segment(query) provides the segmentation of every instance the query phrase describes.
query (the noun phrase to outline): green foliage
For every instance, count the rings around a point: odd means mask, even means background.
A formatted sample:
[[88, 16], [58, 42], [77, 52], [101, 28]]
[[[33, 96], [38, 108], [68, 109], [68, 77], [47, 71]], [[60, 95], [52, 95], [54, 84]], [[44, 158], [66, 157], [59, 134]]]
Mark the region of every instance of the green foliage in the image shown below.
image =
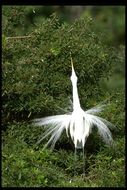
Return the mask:
[[[3, 153], [2, 158], [2, 186], [5, 187], [69, 187], [67, 186], [74, 187], [124, 187], [124, 159], [125, 149], [124, 145], [125, 143], [124, 138], [118, 137], [117, 142], [115, 138], [114, 147], [101, 146], [99, 151], [91, 153], [87, 146], [85, 151], [86, 157], [85, 155], [86, 161], [85, 166], [86, 174], [83, 178], [82, 173], [83, 167], [82, 158], [82, 154], [80, 152], [75, 164], [74, 154], [72, 149], [56, 149], [52, 152], [51, 150], [47, 149], [43, 151], [42, 150], [43, 143], [39, 147], [35, 145], [38, 137], [42, 132], [41, 128], [36, 128], [32, 126], [25, 123], [15, 123], [12, 125], [8, 126], [7, 131], [3, 133], [3, 145], [2, 149]], [[93, 141], [96, 139], [92, 139]]]
[[25, 10], [26, 10], [24, 6], [3, 6], [2, 11], [2, 32], [4, 33], [6, 30], [6, 35], [12, 36], [20, 34], [23, 34], [26, 29], [26, 25], [25, 20], [26, 15], [24, 14]]
[[86, 16], [86, 15], [94, 18], [95, 20], [95, 24], [93, 27], [94, 31], [96, 31], [100, 34], [98, 35], [103, 35], [103, 39], [104, 43], [115, 46], [118, 46], [125, 43], [125, 6], [91, 6], [86, 9], [82, 15], [82, 16]]
[[[77, 20], [71, 24], [61, 23], [58, 18], [54, 15], [46, 19], [43, 18], [35, 24], [31, 24], [27, 31], [26, 13], [31, 9], [34, 15], [34, 7], [16, 7], [3, 7], [2, 40], [2, 77], [3, 81], [2, 86], [2, 97], [3, 105], [2, 114], [4, 130], [2, 136], [2, 186], [5, 187], [102, 187], [124, 187], [125, 178], [124, 171], [125, 140], [124, 135], [125, 108], [123, 83], [124, 79], [124, 46], [116, 50], [112, 48], [109, 49], [105, 44], [105, 40], [102, 39], [95, 27], [96, 22], [90, 18], [85, 17]], [[102, 114], [102, 116], [116, 125], [116, 130], [112, 130], [114, 142], [113, 147], [107, 147], [102, 141], [95, 131], [89, 137], [85, 146], [86, 160], [86, 176], [82, 176], [83, 164], [81, 152], [75, 164], [74, 153], [74, 149], [72, 141], [63, 134], [56, 146], [54, 152], [47, 149], [42, 151], [43, 145], [47, 142], [48, 138], [37, 146], [36, 143], [44, 131], [43, 127], [35, 127], [27, 122], [33, 118], [62, 113], [60, 108], [64, 108], [68, 107], [68, 97], [72, 97], [70, 77], [71, 73], [70, 56], [71, 52], [77, 76], [79, 77], [78, 84], [79, 94], [82, 106], [85, 110], [97, 104], [103, 100], [108, 99], [111, 104]], [[121, 80], [121, 85], [114, 85], [115, 78], [109, 76], [115, 73]]]
[[125, 6], [71, 6], [19, 6], [3, 6], [3, 22], [2, 26], [5, 31], [5, 28], [9, 36], [15, 34], [19, 35], [24, 34], [27, 32], [32, 32], [34, 27], [36, 27], [38, 23], [42, 23], [43, 18], [48, 18], [48, 17], [55, 12], [59, 17], [60, 24], [61, 23], [72, 23], [75, 19], [75, 18], [87, 16], [92, 17], [95, 21], [95, 23], [93, 27], [93, 31], [98, 33], [99, 37], [102, 34], [103, 36], [104, 43], [115, 46], [118, 46], [125, 43], [124, 41], [125, 37]]
[[2, 186], [5, 187], [72, 187], [125, 187], [125, 181], [124, 168], [125, 162], [124, 158], [125, 154], [124, 123], [124, 102], [123, 95], [117, 92], [111, 99], [112, 105], [103, 113], [103, 117], [104, 117], [116, 124], [116, 130], [112, 131], [114, 140], [113, 147], [108, 147], [104, 145], [99, 137], [94, 134], [90, 136], [86, 143], [85, 150], [85, 160], [86, 158], [85, 167], [86, 175], [82, 176], [83, 166], [82, 153], [78, 153], [78, 158], [75, 164], [74, 153], [74, 148], [71, 141], [67, 140], [67, 137], [63, 135], [59, 142], [57, 142], [55, 149], [53, 152], [49, 149], [42, 151], [43, 145], [47, 142], [48, 138], [44, 141], [38, 146], [35, 144], [42, 134], [44, 130], [42, 127], [37, 127], [29, 125], [25, 122], [17, 122], [8, 125], [6, 132], [3, 132], [3, 145], [2, 149], [3, 153], [2, 166]]
[[[57, 107], [66, 107], [68, 96], [71, 96], [71, 83], [69, 79], [71, 73], [70, 56], [71, 51], [74, 62], [74, 64], [79, 80], [79, 92], [81, 100], [84, 104], [83, 107], [88, 107], [87, 102], [94, 97], [94, 101], [99, 101], [101, 96], [104, 95], [100, 89], [99, 82], [105, 75], [107, 78], [111, 70], [111, 66], [116, 59], [116, 55], [110, 52], [101, 41], [95, 33], [91, 31], [92, 21], [91, 19], [82, 19], [75, 21], [72, 25], [64, 24], [60, 25], [58, 19], [53, 15], [50, 19], [42, 20], [42, 24], [35, 29], [30, 36], [23, 38], [13, 36], [14, 38], [8, 37], [8, 32], [5, 28], [4, 34], [3, 47], [3, 87], [3, 121], [26, 118], [35, 116], [37, 114], [41, 114], [41, 116], [56, 113]], [[12, 32], [14, 32], [12, 27]]]

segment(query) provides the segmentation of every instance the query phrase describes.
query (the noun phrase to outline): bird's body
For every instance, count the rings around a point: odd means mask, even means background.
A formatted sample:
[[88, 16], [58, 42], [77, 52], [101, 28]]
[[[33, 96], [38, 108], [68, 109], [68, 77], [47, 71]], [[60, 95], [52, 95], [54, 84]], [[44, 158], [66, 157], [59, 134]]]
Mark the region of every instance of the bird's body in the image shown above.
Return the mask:
[[70, 127], [70, 134], [75, 146], [75, 148], [79, 149], [84, 147], [85, 141], [85, 137], [86, 139], [87, 134], [85, 134], [85, 133], [87, 129], [87, 127], [84, 128], [83, 126], [85, 125], [85, 119], [84, 115], [85, 113], [82, 109], [80, 105], [80, 102], [78, 94], [77, 83], [77, 77], [74, 70], [72, 58], [71, 59], [72, 71], [71, 80], [72, 84], [73, 98], [73, 109], [71, 122]]
[[104, 141], [109, 144], [112, 142], [112, 136], [110, 131], [107, 126], [112, 127], [110, 126], [114, 126], [111, 123], [104, 119], [94, 115], [95, 114], [101, 112], [105, 105], [100, 105], [90, 109], [86, 111], [83, 110], [80, 105], [80, 101], [78, 96], [77, 81], [77, 77], [75, 73], [73, 65], [72, 59], [71, 57], [72, 71], [71, 80], [72, 84], [73, 100], [73, 111], [66, 114], [60, 115], [51, 116], [34, 120], [34, 124], [40, 126], [44, 125], [47, 129], [40, 140], [37, 142], [39, 143], [45, 138], [49, 135], [51, 135], [50, 139], [44, 147], [44, 148], [48, 145], [52, 143], [53, 148], [56, 142], [60, 137], [65, 128], [68, 138], [70, 133], [70, 135], [75, 147], [75, 149], [84, 149], [85, 143], [87, 139], [87, 138], [91, 132], [93, 127], [97, 127], [99, 132], [100, 136], [102, 136]]

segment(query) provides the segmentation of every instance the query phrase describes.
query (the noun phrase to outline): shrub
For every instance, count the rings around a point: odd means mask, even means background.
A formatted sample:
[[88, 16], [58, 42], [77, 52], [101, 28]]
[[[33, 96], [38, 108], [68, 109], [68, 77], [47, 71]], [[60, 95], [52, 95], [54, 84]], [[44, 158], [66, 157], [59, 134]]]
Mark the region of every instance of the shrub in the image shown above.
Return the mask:
[[19, 37], [12, 31], [13, 37], [8, 35], [8, 31], [6, 28], [3, 32], [3, 62], [2, 66], [3, 72], [3, 87], [2, 91], [3, 105], [3, 119], [4, 123], [7, 121], [26, 119], [40, 114], [42, 116], [50, 114], [50, 115], [58, 112], [58, 107], [66, 107], [67, 105], [68, 96], [72, 97], [71, 88], [71, 83], [69, 79], [71, 74], [70, 53], [71, 52], [73, 59], [76, 72], [79, 79], [79, 94], [83, 107], [85, 108], [89, 107], [89, 102], [91, 101], [95, 103], [100, 100], [102, 95], [104, 95], [100, 89], [99, 82], [104, 76], [108, 77], [111, 70], [111, 66], [116, 59], [115, 54], [111, 53], [109, 49], [104, 45], [96, 34], [91, 30], [92, 20], [87, 18], [77, 20], [72, 24], [60, 24], [58, 18], [54, 15], [50, 18], [42, 21], [41, 25], [37, 26], [33, 31], [31, 35], [26, 34], [26, 37]]
[[[111, 88], [107, 88], [107, 80], [104, 87], [100, 82], [105, 78], [110, 76], [113, 64], [115, 65], [123, 64], [123, 55], [120, 50], [118, 56], [113, 49], [108, 49], [98, 35], [93, 32], [93, 21], [88, 18], [80, 19], [71, 24], [61, 24], [56, 16], [54, 15], [47, 19], [42, 19], [42, 23], [33, 27], [32, 34], [28, 34], [24, 29], [24, 36], [17, 36], [17, 30], [14, 23], [24, 26], [25, 21], [24, 12], [24, 8], [16, 7], [9, 12], [9, 7], [2, 13], [5, 15], [8, 22], [3, 29], [3, 45], [2, 70], [3, 84], [2, 88], [3, 112], [3, 126], [7, 129], [2, 135], [3, 139], [2, 146], [3, 155], [2, 156], [2, 187], [44, 187], [48, 186], [55, 187], [67, 186], [76, 187], [106, 187], [104, 186], [120, 187], [124, 186], [124, 139], [124, 91], [123, 87], [119, 89]], [[78, 77], [79, 94], [82, 106], [85, 109], [94, 105], [106, 98], [110, 98], [111, 104], [101, 115], [116, 125], [117, 130], [113, 132], [114, 145], [111, 149], [104, 145], [100, 138], [95, 134], [91, 134], [85, 146], [86, 160], [86, 176], [82, 177], [82, 168], [83, 164], [81, 160], [77, 160], [76, 165], [76, 175], [74, 175], [74, 156], [72, 151], [73, 147], [70, 141], [63, 135], [57, 144], [53, 153], [49, 150], [42, 151], [43, 144], [47, 139], [38, 146], [35, 144], [43, 131], [43, 128], [33, 126], [26, 121], [35, 117], [56, 114], [61, 112], [59, 107], [66, 108], [68, 105], [68, 96], [72, 97], [71, 84], [69, 77], [71, 75], [70, 52], [73, 58], [75, 70]], [[17, 20], [13, 16], [12, 12], [17, 14]], [[18, 15], [23, 15], [21, 19]], [[123, 72], [121, 69], [121, 77]]]

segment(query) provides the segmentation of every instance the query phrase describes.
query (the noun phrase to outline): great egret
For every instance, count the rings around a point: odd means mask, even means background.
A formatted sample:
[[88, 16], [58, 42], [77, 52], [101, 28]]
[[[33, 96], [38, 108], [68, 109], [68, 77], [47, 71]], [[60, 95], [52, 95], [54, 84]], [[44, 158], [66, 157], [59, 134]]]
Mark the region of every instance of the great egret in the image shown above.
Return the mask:
[[75, 152], [76, 150], [77, 149], [83, 149], [84, 152], [84, 147], [87, 139], [92, 130], [93, 127], [97, 127], [98, 131], [100, 135], [107, 144], [111, 144], [113, 140], [112, 137], [111, 133], [107, 126], [111, 127], [115, 125], [112, 124], [108, 121], [98, 116], [93, 115], [102, 111], [105, 105], [99, 105], [92, 108], [86, 111], [85, 111], [81, 108], [78, 94], [77, 83], [77, 76], [76, 76], [73, 64], [72, 57], [71, 58], [72, 74], [70, 79], [71, 79], [72, 84], [73, 96], [73, 111], [62, 115], [58, 115], [50, 116], [33, 120], [35, 125], [41, 126], [45, 126], [46, 127], [46, 131], [44, 132], [42, 138], [36, 143], [39, 143], [49, 135], [51, 135], [50, 139], [48, 141], [44, 147], [44, 148], [48, 146], [50, 143], [52, 148], [56, 145], [55, 144], [60, 137], [65, 128], [67, 136], [68, 138], [70, 134], [70, 136], [75, 146]]

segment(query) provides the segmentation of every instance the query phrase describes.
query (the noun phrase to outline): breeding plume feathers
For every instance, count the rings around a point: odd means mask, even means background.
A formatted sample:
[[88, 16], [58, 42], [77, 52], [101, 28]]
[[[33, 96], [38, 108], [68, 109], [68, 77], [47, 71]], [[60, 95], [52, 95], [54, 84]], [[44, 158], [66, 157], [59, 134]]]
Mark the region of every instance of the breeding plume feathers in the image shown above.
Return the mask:
[[114, 127], [114, 125], [108, 121], [107, 120], [95, 115], [99, 113], [104, 109], [106, 105], [101, 104], [94, 107], [90, 109], [85, 111], [81, 108], [79, 99], [78, 95], [77, 82], [77, 77], [74, 68], [72, 58], [71, 59], [72, 71], [71, 80], [72, 84], [73, 100], [73, 111], [66, 114], [60, 115], [50, 116], [33, 120], [33, 124], [39, 126], [43, 126], [45, 127], [45, 131], [42, 136], [37, 143], [39, 143], [43, 140], [48, 136], [50, 136], [50, 137], [44, 148], [51, 144], [52, 149], [55, 145], [55, 144], [62, 134], [65, 129], [66, 131], [67, 137], [71, 137], [72, 140], [76, 149], [83, 149], [85, 145], [87, 139], [89, 135], [92, 131], [92, 128], [95, 127], [97, 128], [100, 135], [104, 141], [108, 144], [112, 144], [113, 139], [111, 133], [109, 129], [110, 128]]

